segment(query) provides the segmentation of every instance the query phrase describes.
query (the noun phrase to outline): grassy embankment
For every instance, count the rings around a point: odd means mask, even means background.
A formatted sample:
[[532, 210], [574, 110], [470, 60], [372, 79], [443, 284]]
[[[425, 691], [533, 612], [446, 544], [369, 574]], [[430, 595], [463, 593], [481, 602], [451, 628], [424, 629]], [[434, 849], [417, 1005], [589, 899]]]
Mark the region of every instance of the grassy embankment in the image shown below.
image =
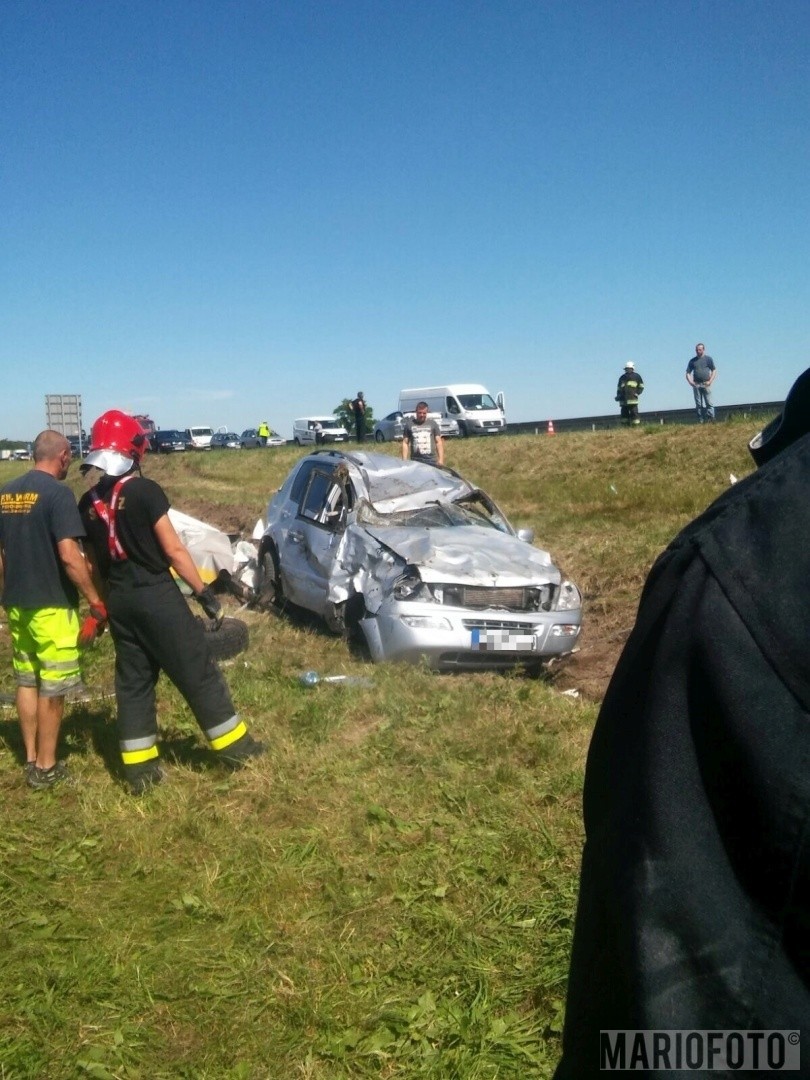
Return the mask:
[[[193, 721], [173, 688], [162, 681], [158, 698], [169, 782], [143, 801], [127, 797], [115, 776], [117, 754], [109, 699], [69, 707], [63, 746], [76, 786], [35, 794], [24, 788], [15, 714], [0, 711], [0, 790], [5, 808], [0, 883], [0, 1076], [11, 1078], [194, 1078], [200, 1080], [393, 1077], [471, 1080], [548, 1078], [557, 1054], [581, 835], [580, 802], [583, 762], [608, 659], [613, 660], [632, 621], [640, 585], [657, 550], [736, 475], [750, 471], [744, 444], [755, 428], [743, 420], [708, 428], [678, 428], [451, 443], [448, 461], [492, 493], [517, 524], [528, 524], [586, 593], [588, 626], [579, 656], [560, 676], [592, 693], [575, 700], [540, 680], [492, 675], [443, 677], [415, 668], [371, 667], [352, 657], [342, 642], [305, 623], [250, 612], [251, 649], [225, 667], [238, 707], [269, 752], [252, 770], [232, 776], [209, 766]], [[149, 461], [145, 470], [165, 484], [178, 508], [247, 533], [300, 450], [277, 451], [223, 452]], [[300, 688], [296, 675], [306, 669], [372, 675], [368, 689]], [[85, 662], [87, 683], [110, 686], [112, 646], [107, 636]], [[13, 690], [5, 628], [0, 633], [0, 690]], [[27, 466], [2, 462], [0, 483]]]

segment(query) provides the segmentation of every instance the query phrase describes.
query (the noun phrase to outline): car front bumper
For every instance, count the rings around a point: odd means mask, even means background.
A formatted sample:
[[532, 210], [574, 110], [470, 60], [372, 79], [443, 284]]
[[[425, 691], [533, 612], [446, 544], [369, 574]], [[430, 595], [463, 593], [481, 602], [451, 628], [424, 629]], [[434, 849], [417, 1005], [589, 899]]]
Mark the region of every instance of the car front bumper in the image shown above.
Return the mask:
[[364, 618], [361, 623], [373, 659], [425, 664], [438, 670], [506, 669], [520, 665], [536, 665], [546, 660], [568, 654], [574, 649], [581, 629], [581, 609], [549, 612], [515, 613], [497, 610], [479, 611], [427, 603], [413, 603], [391, 600], [384, 603], [376, 614]]

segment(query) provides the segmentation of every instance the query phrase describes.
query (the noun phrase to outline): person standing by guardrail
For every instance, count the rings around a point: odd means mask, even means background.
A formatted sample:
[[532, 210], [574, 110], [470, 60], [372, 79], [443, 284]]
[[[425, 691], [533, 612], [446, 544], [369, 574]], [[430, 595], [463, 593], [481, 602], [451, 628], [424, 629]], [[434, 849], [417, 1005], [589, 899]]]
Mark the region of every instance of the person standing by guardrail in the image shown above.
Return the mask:
[[696, 355], [689, 360], [686, 371], [686, 379], [693, 389], [695, 404], [699, 423], [710, 422], [714, 421], [714, 408], [711, 401], [710, 388], [716, 377], [717, 371], [713, 358], [705, 353], [705, 347], [703, 343], [698, 343], [695, 347]]
[[640, 422], [638, 411], [639, 398], [644, 389], [643, 377], [635, 370], [634, 362], [628, 361], [625, 365], [624, 370], [618, 381], [615, 400], [621, 404], [621, 413], [622, 421], [625, 426], [638, 426]]

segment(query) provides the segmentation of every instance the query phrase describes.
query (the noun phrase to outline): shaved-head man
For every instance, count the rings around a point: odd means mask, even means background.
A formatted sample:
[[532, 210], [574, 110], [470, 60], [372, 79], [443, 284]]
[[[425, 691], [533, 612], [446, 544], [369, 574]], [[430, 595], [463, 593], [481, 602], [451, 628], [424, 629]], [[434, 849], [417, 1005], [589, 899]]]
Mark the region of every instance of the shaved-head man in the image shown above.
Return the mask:
[[61, 483], [67, 477], [72, 455], [68, 440], [59, 432], [47, 429], [38, 435], [33, 446], [33, 469], [6, 484], [0, 491], [0, 568], [3, 574], [2, 603], [6, 609], [12, 641], [17, 707], [25, 751], [27, 784], [34, 790], [48, 789], [68, 775], [65, 766], [57, 761], [56, 752], [66, 693], [80, 683], [78, 640], [79, 631], [78, 608], [80, 592], [97, 615], [106, 617], [104, 606], [91, 579], [79, 541], [85, 534], [73, 493]]

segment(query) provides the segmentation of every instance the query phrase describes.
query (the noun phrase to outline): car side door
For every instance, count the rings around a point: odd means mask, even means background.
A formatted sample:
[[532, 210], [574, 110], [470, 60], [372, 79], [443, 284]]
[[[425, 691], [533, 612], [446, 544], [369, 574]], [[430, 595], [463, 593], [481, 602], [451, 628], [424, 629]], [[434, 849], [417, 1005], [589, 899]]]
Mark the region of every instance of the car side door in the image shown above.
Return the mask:
[[311, 471], [301, 493], [294, 520], [290, 522], [279, 553], [283, 585], [286, 596], [294, 603], [320, 615], [325, 613], [329, 599], [330, 582], [339, 573], [338, 554], [341, 547], [349, 507], [352, 500], [350, 485], [345, 477], [340, 477], [334, 467], [316, 466]]
[[310, 443], [314, 443], [314, 435], [310, 427], [310, 422], [304, 420], [295, 424], [294, 431], [294, 439], [300, 445], [306, 445]]

